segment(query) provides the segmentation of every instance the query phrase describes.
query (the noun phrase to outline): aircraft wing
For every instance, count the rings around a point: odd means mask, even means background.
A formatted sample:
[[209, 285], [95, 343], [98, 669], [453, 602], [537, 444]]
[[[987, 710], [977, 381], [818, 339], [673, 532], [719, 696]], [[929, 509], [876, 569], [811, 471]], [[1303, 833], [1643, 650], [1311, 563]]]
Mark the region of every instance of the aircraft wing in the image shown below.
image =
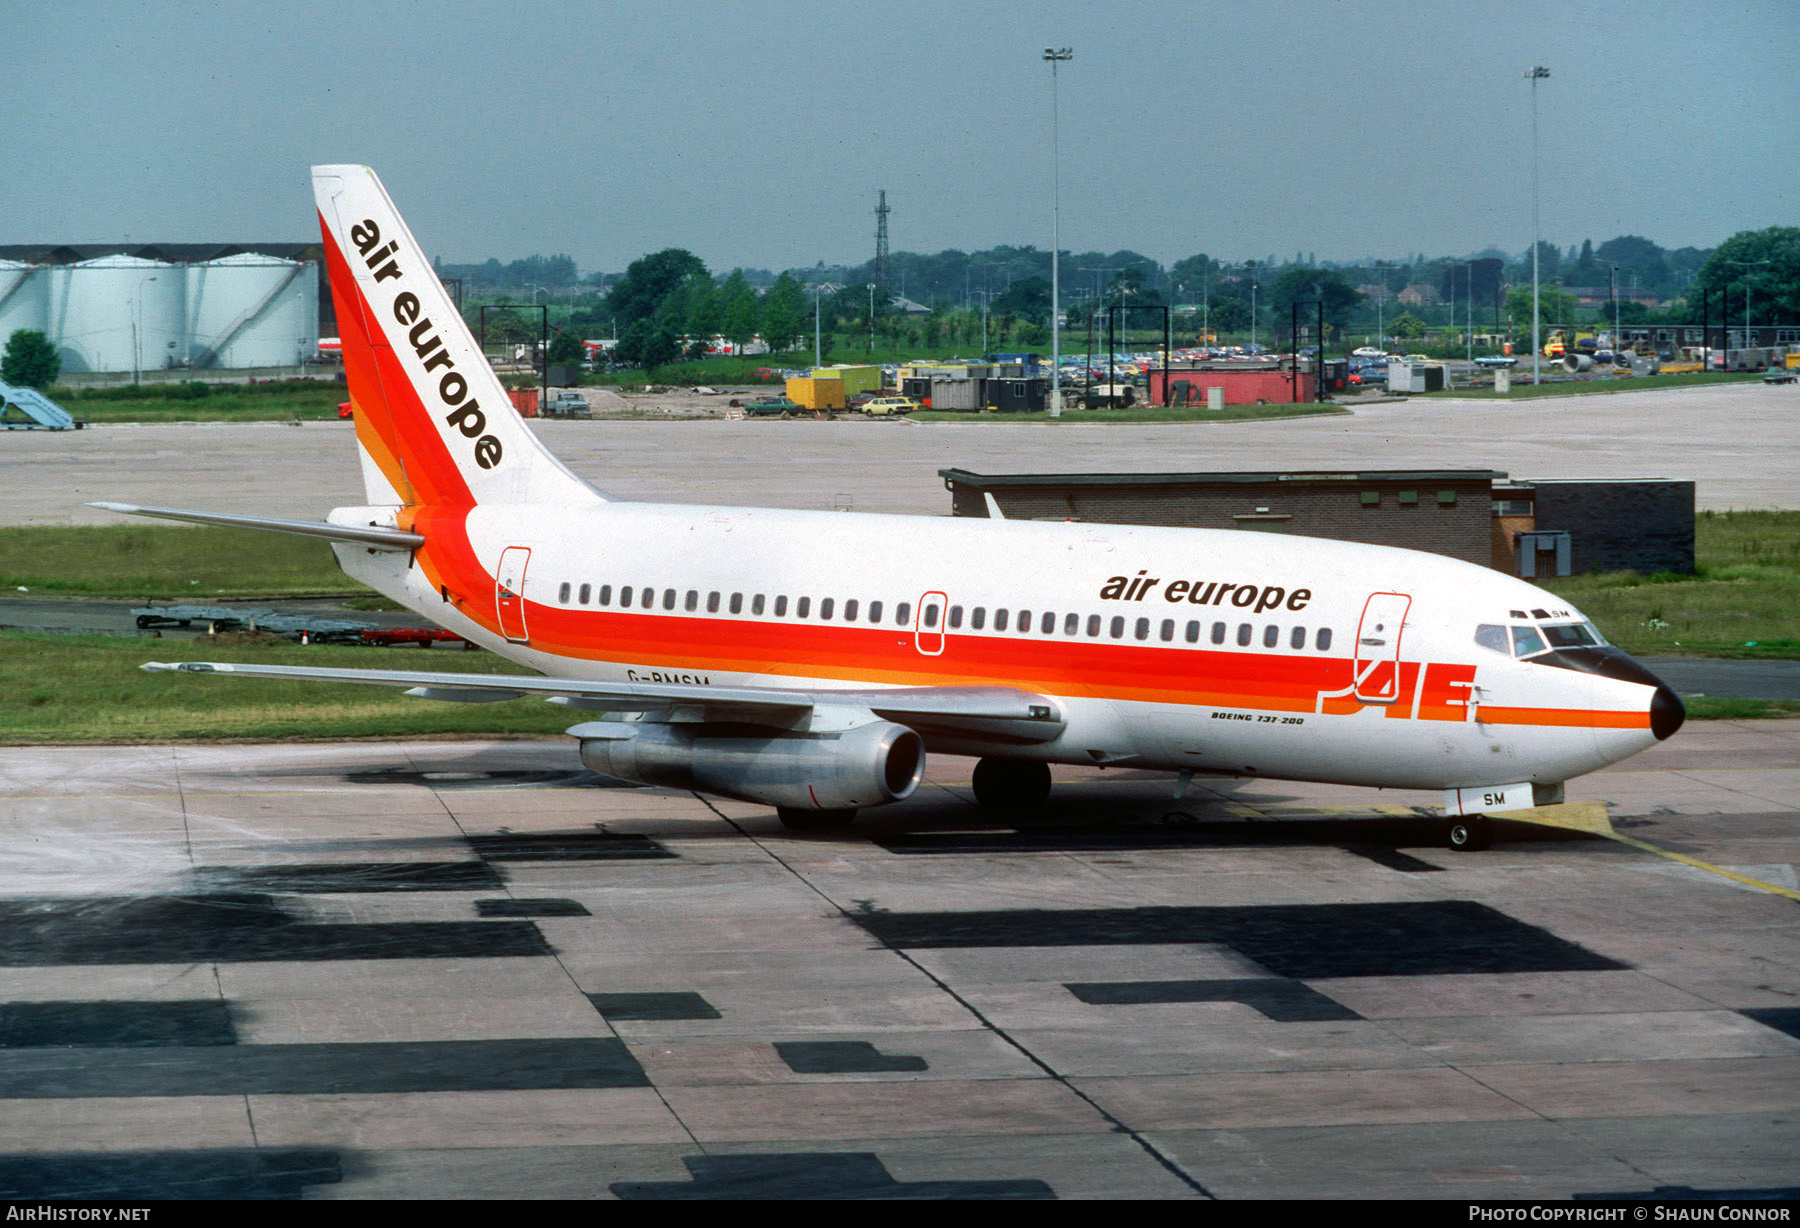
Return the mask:
[[1028, 743], [1054, 740], [1065, 726], [1060, 706], [1048, 696], [1004, 686], [972, 686], [844, 690], [822, 690], [607, 681], [538, 676], [287, 666], [210, 662], [149, 662], [140, 667], [147, 671], [214, 674], [398, 687], [410, 696], [456, 702], [496, 702], [531, 696], [581, 710], [644, 713], [648, 719], [685, 723], [736, 722], [782, 728], [813, 728], [823, 721], [853, 721], [864, 714], [909, 725], [922, 733], [973, 734]]

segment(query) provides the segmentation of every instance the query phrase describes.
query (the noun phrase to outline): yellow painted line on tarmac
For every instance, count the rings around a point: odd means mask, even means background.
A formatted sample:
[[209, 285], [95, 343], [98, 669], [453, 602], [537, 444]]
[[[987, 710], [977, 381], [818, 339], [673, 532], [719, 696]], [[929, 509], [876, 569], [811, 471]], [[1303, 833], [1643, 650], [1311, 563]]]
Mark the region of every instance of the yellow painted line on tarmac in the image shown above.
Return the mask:
[[1624, 845], [1716, 875], [1737, 883], [1800, 902], [1800, 893], [1782, 886], [1765, 882], [1689, 856], [1673, 852], [1645, 841], [1621, 834], [1613, 828], [1604, 803], [1571, 803], [1530, 809], [1497, 813], [1494, 817], [1508, 820], [1529, 822], [1602, 836]]
[[1740, 884], [1800, 902], [1800, 893], [1782, 886], [1765, 882], [1688, 856], [1672, 852], [1640, 840], [1614, 833], [1611, 838], [1628, 846], [1663, 857], [1670, 860], [1717, 875]]

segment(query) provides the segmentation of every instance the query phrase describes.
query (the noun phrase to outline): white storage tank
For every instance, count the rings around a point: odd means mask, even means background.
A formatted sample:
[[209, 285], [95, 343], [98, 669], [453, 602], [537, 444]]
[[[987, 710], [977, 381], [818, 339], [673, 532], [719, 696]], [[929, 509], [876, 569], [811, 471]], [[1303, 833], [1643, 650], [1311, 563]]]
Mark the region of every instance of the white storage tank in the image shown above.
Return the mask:
[[0, 348], [20, 328], [47, 332], [49, 270], [45, 267], [9, 260], [0, 260]]
[[180, 266], [143, 258], [120, 255], [85, 261], [53, 269], [49, 290], [49, 335], [61, 354], [64, 373], [156, 371], [178, 364], [187, 357], [184, 322], [185, 279]]
[[318, 282], [312, 265], [255, 253], [245, 253], [189, 265], [186, 271], [187, 320], [191, 337], [191, 364], [196, 368], [245, 368], [297, 366], [318, 349]]

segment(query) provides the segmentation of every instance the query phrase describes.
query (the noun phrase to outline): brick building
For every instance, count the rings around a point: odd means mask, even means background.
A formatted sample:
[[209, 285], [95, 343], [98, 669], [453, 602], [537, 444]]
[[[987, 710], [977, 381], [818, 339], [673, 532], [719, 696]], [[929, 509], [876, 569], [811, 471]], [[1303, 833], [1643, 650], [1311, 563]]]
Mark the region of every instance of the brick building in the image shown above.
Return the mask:
[[1007, 519], [1058, 520], [1280, 532], [1429, 551], [1530, 578], [1594, 571], [1692, 572], [1694, 563], [1694, 483], [1667, 479], [1514, 481], [1494, 470], [1246, 472], [1131, 474], [1035, 474], [985, 475], [952, 468], [938, 471], [952, 497], [952, 515], [989, 517], [989, 499]]

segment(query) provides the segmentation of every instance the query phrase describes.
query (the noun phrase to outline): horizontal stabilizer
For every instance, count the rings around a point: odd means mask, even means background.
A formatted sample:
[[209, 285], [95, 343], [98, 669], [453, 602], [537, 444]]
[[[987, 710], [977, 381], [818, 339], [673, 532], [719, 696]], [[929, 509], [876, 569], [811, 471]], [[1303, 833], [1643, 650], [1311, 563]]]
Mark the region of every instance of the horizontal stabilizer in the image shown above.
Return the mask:
[[410, 551], [423, 546], [425, 541], [421, 535], [397, 529], [374, 526], [358, 526], [308, 521], [153, 507], [111, 502], [90, 502], [88, 506], [119, 513], [218, 526], [284, 533], [358, 544], [381, 550]]

